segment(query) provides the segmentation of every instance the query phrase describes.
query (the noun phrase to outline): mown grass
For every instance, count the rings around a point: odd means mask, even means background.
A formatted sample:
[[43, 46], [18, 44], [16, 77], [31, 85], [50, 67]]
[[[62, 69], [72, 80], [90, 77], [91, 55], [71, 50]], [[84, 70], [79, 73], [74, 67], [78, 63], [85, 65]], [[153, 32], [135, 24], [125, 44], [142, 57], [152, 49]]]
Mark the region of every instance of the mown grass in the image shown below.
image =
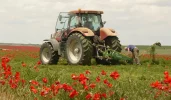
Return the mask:
[[[15, 52], [17, 53], [15, 57], [11, 60], [9, 64], [11, 65], [13, 73], [18, 72], [20, 72], [22, 78], [26, 80], [26, 85], [24, 88], [21, 86], [16, 89], [11, 89], [7, 84], [5, 85], [1, 85], [0, 83], [0, 99], [11, 100], [32, 100], [36, 97], [41, 100], [46, 99], [34, 94], [29, 91], [29, 81], [32, 80], [36, 80], [41, 83], [43, 77], [46, 77], [48, 80], [48, 85], [50, 85], [56, 81], [60, 81], [62, 83], [66, 83], [71, 84], [74, 82], [71, 78], [71, 74], [75, 74], [79, 75], [81, 73], [85, 73], [86, 70], [88, 70], [92, 73], [89, 76], [92, 82], [96, 80], [96, 77], [100, 74], [102, 70], [106, 71], [109, 76], [111, 72], [116, 71], [120, 74], [120, 76], [118, 80], [114, 80], [109, 77], [103, 77], [104, 79], [107, 78], [113, 85], [112, 89], [115, 93], [112, 98], [108, 99], [111, 100], [118, 100], [123, 97], [127, 100], [154, 100], [155, 93], [156, 91], [150, 87], [151, 83], [157, 80], [162, 81], [164, 76], [163, 72], [167, 70], [167, 71], [171, 72], [171, 65], [166, 63], [165, 65], [149, 65], [149, 63], [148, 62], [138, 66], [136, 65], [97, 65], [95, 64], [90, 66], [72, 65], [67, 65], [66, 61], [63, 59], [61, 59], [58, 65], [42, 65], [38, 66], [38, 71], [35, 70], [34, 67], [39, 59], [38, 58], [34, 58], [29, 56], [29, 52], [25, 53], [26, 52]], [[70, 99], [67, 94], [64, 93], [66, 92], [62, 92], [54, 98], [52, 99], [57, 100], [66, 100]], [[171, 99], [171, 95], [168, 96], [162, 95], [157, 98], [159, 100], [169, 100]], [[105, 91], [103, 87], [101, 90], [101, 88], [97, 86], [92, 92], [99, 91]], [[84, 94], [74, 99], [77, 100], [81, 100], [85, 99]], [[0, 57], [4, 57], [2, 56], [9, 54], [9, 52], [0, 52]], [[21, 66], [23, 61], [26, 65], [26, 67]], [[35, 56], [39, 53], [34, 53]], [[78, 89], [80, 88], [76, 87], [74, 87]], [[3, 78], [1, 77], [0, 77], [1, 80]]]

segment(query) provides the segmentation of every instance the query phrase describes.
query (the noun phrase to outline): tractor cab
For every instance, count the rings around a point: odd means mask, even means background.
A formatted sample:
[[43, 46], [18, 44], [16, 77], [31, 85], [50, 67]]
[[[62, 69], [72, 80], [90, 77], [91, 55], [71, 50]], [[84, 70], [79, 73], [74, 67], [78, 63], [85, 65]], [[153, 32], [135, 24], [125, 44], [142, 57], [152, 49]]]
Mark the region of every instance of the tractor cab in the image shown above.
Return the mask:
[[58, 17], [56, 25], [56, 29], [55, 29], [56, 31], [61, 30], [72, 30], [74, 28], [80, 27], [84, 27], [89, 29], [93, 31], [97, 31], [98, 30], [102, 27], [103, 27], [102, 19], [101, 18], [101, 14], [103, 14], [103, 12], [101, 11], [81, 10], [77, 10], [75, 11], [65, 12], [61, 12]]

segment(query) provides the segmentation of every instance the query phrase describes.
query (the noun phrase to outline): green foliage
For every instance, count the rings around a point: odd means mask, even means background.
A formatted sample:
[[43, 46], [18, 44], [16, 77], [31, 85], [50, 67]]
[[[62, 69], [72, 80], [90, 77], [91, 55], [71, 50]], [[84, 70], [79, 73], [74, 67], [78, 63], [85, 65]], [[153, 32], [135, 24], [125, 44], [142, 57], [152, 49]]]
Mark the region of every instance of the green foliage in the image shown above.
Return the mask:
[[155, 55], [156, 55], [156, 46], [157, 46], [161, 47], [161, 43], [159, 42], [157, 42], [152, 45], [151, 46], [149, 49], [150, 56], [151, 58], [151, 62], [150, 60], [151, 64], [153, 64], [157, 63]]

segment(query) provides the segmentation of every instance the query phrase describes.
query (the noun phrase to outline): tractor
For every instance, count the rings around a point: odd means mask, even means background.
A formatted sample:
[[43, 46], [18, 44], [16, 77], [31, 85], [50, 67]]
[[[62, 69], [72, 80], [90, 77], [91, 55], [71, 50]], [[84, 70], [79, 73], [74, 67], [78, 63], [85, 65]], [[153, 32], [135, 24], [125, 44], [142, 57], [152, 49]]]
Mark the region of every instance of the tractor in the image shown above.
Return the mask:
[[104, 58], [103, 59], [102, 52], [108, 49], [110, 49], [114, 50], [118, 52], [121, 52], [122, 48], [121, 47], [120, 40], [118, 39], [116, 31], [112, 29], [104, 27], [105, 21], [102, 21], [102, 17], [103, 11], [87, 10], [83, 10], [79, 9], [74, 11], [66, 12], [60, 12], [58, 16], [55, 29], [55, 33], [51, 35], [50, 39], [45, 39], [42, 44], [40, 48], [40, 60], [43, 64], [48, 65], [57, 64], [59, 60], [60, 56], [66, 59], [68, 63], [68, 64], [77, 65], [91, 65], [91, 59], [93, 58], [96, 60], [97, 64], [101, 64], [116, 63], [112, 59]]

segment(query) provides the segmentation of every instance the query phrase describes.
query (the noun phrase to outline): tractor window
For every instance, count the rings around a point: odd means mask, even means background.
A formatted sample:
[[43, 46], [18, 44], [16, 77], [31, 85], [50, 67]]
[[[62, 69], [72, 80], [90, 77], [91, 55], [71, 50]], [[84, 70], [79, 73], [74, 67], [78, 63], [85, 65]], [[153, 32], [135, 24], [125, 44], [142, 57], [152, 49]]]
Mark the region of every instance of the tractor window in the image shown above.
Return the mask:
[[94, 31], [97, 31], [101, 26], [101, 16], [98, 14], [82, 14], [82, 23], [83, 27], [86, 27]]
[[56, 25], [56, 30], [58, 30], [67, 29], [68, 27], [68, 23], [69, 17], [68, 13], [60, 13], [58, 17], [58, 19]]
[[70, 28], [75, 28], [78, 24], [79, 23], [78, 20], [78, 16], [73, 16], [72, 18], [71, 16]]

